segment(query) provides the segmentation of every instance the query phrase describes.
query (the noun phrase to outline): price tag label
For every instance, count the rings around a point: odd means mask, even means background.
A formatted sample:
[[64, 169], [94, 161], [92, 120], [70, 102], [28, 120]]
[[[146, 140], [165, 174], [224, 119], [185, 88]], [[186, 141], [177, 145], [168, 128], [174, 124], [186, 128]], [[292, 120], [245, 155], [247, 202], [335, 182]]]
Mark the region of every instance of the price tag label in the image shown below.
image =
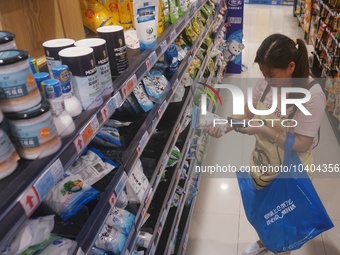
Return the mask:
[[165, 41], [163, 41], [160, 45], [162, 53], [162, 54], [166, 51], [167, 47], [167, 42]]
[[164, 209], [160, 220], [160, 223], [163, 227], [165, 222], [165, 221], [167, 217], [167, 211], [168, 210]]
[[124, 101], [126, 99], [129, 94], [130, 96], [130, 94], [135, 86], [137, 85], [137, 78], [135, 74], [122, 86], [121, 92], [122, 90], [122, 96]]
[[74, 146], [75, 145], [77, 152], [78, 155], [82, 152], [85, 147], [85, 143], [83, 139], [82, 135], [79, 135], [73, 142]]
[[155, 253], [156, 248], [154, 243], [152, 243], [152, 244], [149, 255], [154, 255]]
[[172, 88], [173, 92], [177, 87], [179, 83], [179, 79], [177, 78], [173, 84]]
[[19, 201], [23, 208], [25, 212], [28, 217], [33, 213], [38, 206], [39, 206], [40, 202], [39, 196], [34, 186], [32, 186], [23, 196]]
[[160, 167], [160, 174], [162, 174], [167, 164], [169, 157], [169, 156], [167, 153], [163, 159], [162, 163]]
[[115, 195], [116, 193], [118, 197], [120, 195], [128, 180], [128, 177], [126, 173], [124, 171], [120, 179], [117, 184], [117, 187], [116, 185], [114, 192], [115, 190]]
[[187, 247], [188, 239], [188, 233], [186, 233], [185, 238], [185, 240], [183, 244], [183, 250], [185, 251]]
[[157, 60], [157, 55], [155, 51], [153, 51], [149, 56], [149, 58], [148, 58], [152, 67], [153, 66], [156, 64]]
[[152, 122], [152, 130], [155, 130], [158, 123], [158, 117], [155, 117]]
[[139, 156], [140, 156], [146, 145], [148, 141], [150, 136], [148, 132], [146, 131], [142, 137], [136, 149]]
[[92, 127], [90, 122], [81, 133], [82, 139], [83, 137], [84, 146], [86, 146], [91, 140], [94, 134], [94, 129], [93, 131]]
[[42, 200], [49, 191], [58, 183], [65, 177], [63, 177], [64, 173], [64, 169], [62, 164], [59, 158], [46, 170], [46, 171], [37, 181], [34, 185], [34, 187], [37, 192], [39, 196], [39, 199]]
[[173, 30], [170, 35], [170, 40], [171, 42], [175, 40], [176, 38], [176, 30]]
[[76, 254], [77, 255], [85, 255], [85, 254], [82, 250], [80, 246]]
[[164, 101], [160, 107], [158, 111], [159, 118], [160, 117], [161, 117], [165, 111], [167, 106], [167, 102], [165, 99]]
[[109, 117], [110, 116], [109, 113], [108, 105], [106, 104], [101, 110], [101, 112], [100, 110], [103, 120], [103, 122], [107, 122], [106, 121]]
[[125, 255], [130, 255], [130, 251], [128, 249], [125, 251]]
[[146, 67], [147, 71], [150, 71], [152, 66], [151, 63], [149, 59], [146, 59], [145, 62]]
[[94, 133], [98, 132], [100, 128], [100, 124], [97, 117], [95, 116], [94, 116], [91, 121], [90, 124]]
[[110, 197], [108, 203], [109, 201], [110, 207], [113, 207], [115, 204], [117, 196], [116, 196], [115, 192], [113, 192]]
[[185, 19], [185, 26], [189, 23], [190, 19], [189, 15], [187, 15]]
[[191, 54], [188, 58], [188, 65], [190, 65], [192, 61], [192, 57]]
[[176, 128], [175, 133], [175, 137], [178, 136], [179, 132], [180, 132], [181, 126], [179, 123], [178, 126]]
[[161, 235], [163, 226], [161, 225], [159, 225], [157, 232], [159, 236]]

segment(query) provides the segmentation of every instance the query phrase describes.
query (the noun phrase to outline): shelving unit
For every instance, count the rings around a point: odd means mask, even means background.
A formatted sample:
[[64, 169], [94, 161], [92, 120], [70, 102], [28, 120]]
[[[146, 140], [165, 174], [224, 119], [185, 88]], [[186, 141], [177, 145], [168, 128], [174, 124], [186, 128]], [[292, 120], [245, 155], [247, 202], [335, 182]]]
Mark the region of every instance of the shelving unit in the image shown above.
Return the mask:
[[318, 12], [318, 4], [314, 1], [316, 0], [294, 0], [293, 7], [293, 15], [297, 18], [299, 27], [301, 27], [304, 33], [304, 38], [308, 44], [313, 44], [313, 40], [314, 40], [313, 36], [314, 34], [315, 26], [317, 23], [316, 17]]
[[[317, 27], [314, 34], [314, 48], [312, 66], [312, 71], [316, 77], [321, 77], [320, 83], [323, 87], [328, 100], [330, 92], [326, 89], [325, 84], [330, 77], [339, 77], [340, 73], [339, 63], [340, 57], [340, 43], [336, 36], [338, 27], [337, 22], [339, 18], [339, 6], [331, 6], [327, 1], [319, 0], [317, 22], [318, 20]], [[340, 121], [333, 116], [333, 112], [331, 112], [326, 109], [326, 113], [339, 144], [340, 146]], [[337, 86], [335, 82], [333, 86]]]
[[[202, 6], [208, 0], [198, 0], [191, 8], [189, 12], [184, 15], [174, 24], [170, 25], [158, 39], [158, 43], [154, 48], [141, 52], [134, 50], [128, 51], [130, 67], [114, 81], [115, 91], [111, 96], [105, 97], [103, 105], [94, 109], [85, 111], [75, 119], [76, 132], [67, 138], [62, 139], [62, 148], [56, 153], [48, 157], [31, 161], [21, 160], [19, 168], [5, 180], [0, 180], [0, 194], [2, 198], [0, 202], [0, 251], [8, 243], [18, 230], [40, 205], [46, 194], [62, 176], [64, 172], [81, 154], [84, 149], [91, 141], [103, 124], [115, 113], [117, 108], [121, 107], [133, 89], [163, 54], [168, 47], [184, 29]], [[41, 45], [43, 41], [58, 37], [67, 37], [75, 39], [85, 38], [77, 0], [68, 1], [64, 0], [48, 0], [6, 1], [0, 0], [1, 7], [0, 14], [0, 29], [18, 31], [16, 39], [18, 47], [27, 50], [32, 56], [37, 58], [40, 66], [45, 63]], [[161, 121], [182, 78], [197, 52], [204, 38], [208, 33], [215, 17], [211, 17], [200, 37], [192, 47], [190, 52], [181, 63], [178, 70], [170, 81], [171, 89], [164, 100], [158, 104], [147, 114], [138, 131], [134, 136], [123, 155], [121, 164], [110, 181], [97, 204], [76, 239], [77, 247], [75, 251], [79, 254], [87, 254], [93, 245], [110, 211], [113, 207], [125, 186], [134, 166], [143, 153], [155, 130]], [[193, 100], [192, 90], [187, 89], [186, 97], [168, 140], [158, 161], [148, 189], [136, 215], [135, 223], [128, 237], [122, 254], [130, 254], [135, 247], [137, 234], [141, 227], [143, 218], [151, 203], [156, 191], [173, 147], [177, 142], [187, 114], [190, 110]], [[186, 153], [189, 149], [194, 130], [190, 129], [187, 133], [182, 150], [182, 157], [174, 170], [171, 181], [162, 206], [163, 216], [158, 219], [154, 237], [146, 254], [153, 254], [160, 239], [165, 220], [169, 212], [174, 191], [179, 181], [180, 171], [183, 166]], [[33, 38], [36, 33], [32, 29], [18, 28], [20, 22], [9, 22], [17, 19], [19, 14], [28, 27], [32, 22], [41, 30], [39, 38]], [[195, 82], [200, 81], [208, 59], [206, 58]], [[185, 200], [182, 196], [181, 207], [177, 214], [180, 219]], [[32, 193], [34, 201], [32, 205], [27, 202]], [[47, 31], [47, 20], [51, 22], [48, 26], [56, 30]], [[217, 15], [222, 5], [222, 0], [220, 5], [214, 14]], [[49, 12], [43, 12], [43, 7], [48, 7]], [[28, 13], [34, 11], [35, 15], [31, 17]], [[17, 12], [9, 12], [14, 8]], [[32, 32], [28, 38], [24, 36]], [[209, 48], [207, 56], [211, 52]], [[210, 76], [208, 80], [215, 78]], [[32, 44], [27, 45], [28, 41]]]

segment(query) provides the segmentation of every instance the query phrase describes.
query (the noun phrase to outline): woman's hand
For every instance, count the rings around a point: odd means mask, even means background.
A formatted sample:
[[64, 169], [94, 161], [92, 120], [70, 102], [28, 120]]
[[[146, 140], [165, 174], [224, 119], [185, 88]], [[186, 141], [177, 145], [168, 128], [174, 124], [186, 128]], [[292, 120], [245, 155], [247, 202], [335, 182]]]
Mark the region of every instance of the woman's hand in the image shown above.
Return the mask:
[[[239, 127], [235, 128], [235, 131], [245, 134], [252, 135], [254, 135], [263, 133], [263, 124], [259, 123], [261, 122], [256, 122], [252, 121], [251, 124], [251, 126], [243, 127]], [[246, 123], [249, 123], [248, 119], [247, 121], [246, 119]]]
[[205, 133], [215, 138], [219, 138], [225, 134], [225, 132], [221, 126], [220, 125], [213, 127], [214, 126], [208, 127], [203, 130], [204, 132]]

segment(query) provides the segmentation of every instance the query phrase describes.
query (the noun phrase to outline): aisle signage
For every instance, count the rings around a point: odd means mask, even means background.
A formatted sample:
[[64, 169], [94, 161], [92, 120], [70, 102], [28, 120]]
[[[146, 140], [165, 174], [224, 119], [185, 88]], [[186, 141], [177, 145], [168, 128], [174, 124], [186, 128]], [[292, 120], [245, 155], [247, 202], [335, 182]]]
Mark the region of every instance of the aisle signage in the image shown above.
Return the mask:
[[39, 205], [40, 203], [39, 195], [38, 194], [35, 187], [33, 185], [22, 197], [19, 201], [23, 208], [25, 212], [28, 217], [34, 212]]

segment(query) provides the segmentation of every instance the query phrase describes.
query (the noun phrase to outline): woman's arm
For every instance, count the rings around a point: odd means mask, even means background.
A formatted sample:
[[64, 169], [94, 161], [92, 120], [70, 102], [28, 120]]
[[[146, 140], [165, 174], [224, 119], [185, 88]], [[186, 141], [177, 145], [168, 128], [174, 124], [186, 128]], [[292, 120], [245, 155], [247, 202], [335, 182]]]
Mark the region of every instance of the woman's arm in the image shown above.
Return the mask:
[[[208, 127], [204, 129], [204, 132], [208, 134], [213, 137], [218, 138], [229, 132], [233, 130], [233, 128], [227, 122], [226, 126], [226, 130], [225, 133], [223, 133], [221, 125], [220, 125], [213, 127]], [[254, 116], [254, 114], [250, 112], [250, 111], [247, 104], [245, 104], [244, 109], [244, 114], [242, 115], [235, 115], [231, 116], [234, 118], [241, 119], [252, 119]]]
[[[261, 126], [260, 122], [258, 127], [254, 127], [255, 123], [253, 122], [251, 128], [250, 126], [245, 128], [240, 128], [240, 131], [248, 135], [261, 134], [268, 138], [269, 139], [275, 144], [279, 146], [280, 148], [284, 148], [284, 144], [286, 139], [286, 135], [284, 133], [280, 132], [279, 132], [275, 129], [271, 127], [265, 126]], [[315, 138], [295, 133], [295, 141], [293, 146], [293, 150], [297, 152], [307, 152], [311, 147]]]

